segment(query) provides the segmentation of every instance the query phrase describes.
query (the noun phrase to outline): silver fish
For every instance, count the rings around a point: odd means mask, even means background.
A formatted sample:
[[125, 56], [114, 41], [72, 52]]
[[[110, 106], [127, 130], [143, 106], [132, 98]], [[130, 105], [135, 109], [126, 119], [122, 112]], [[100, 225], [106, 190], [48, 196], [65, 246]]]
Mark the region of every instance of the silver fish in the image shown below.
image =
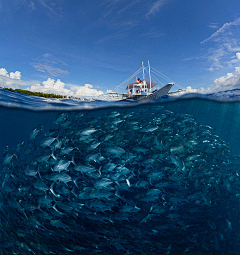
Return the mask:
[[61, 160], [54, 166], [53, 171], [59, 171], [57, 172], [64, 171], [62, 170], [68, 171], [67, 169], [71, 163], [72, 161], [65, 160]]
[[33, 186], [37, 189], [42, 191], [46, 191], [50, 189], [49, 188], [44, 182], [40, 180], [37, 180], [33, 182]]

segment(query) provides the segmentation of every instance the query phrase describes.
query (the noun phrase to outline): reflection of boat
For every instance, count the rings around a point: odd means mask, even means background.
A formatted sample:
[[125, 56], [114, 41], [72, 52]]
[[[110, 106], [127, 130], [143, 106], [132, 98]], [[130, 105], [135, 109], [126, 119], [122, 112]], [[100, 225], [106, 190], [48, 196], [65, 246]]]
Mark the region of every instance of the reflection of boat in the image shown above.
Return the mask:
[[[173, 82], [169, 82], [168, 84], [164, 85], [160, 88], [155, 86], [161, 83], [155, 76], [155, 75], [159, 76], [164, 79], [170, 80], [170, 79], [155, 69], [154, 68], [150, 68], [150, 65], [148, 61], [148, 66], [146, 67], [145, 68], [142, 62], [142, 67], [132, 75], [126, 80], [110, 92], [100, 95], [101, 99], [115, 100], [132, 99], [136, 99], [138, 100], [146, 98], [155, 98], [166, 97], [174, 84]], [[141, 80], [137, 77], [135, 82], [129, 83], [123, 92], [116, 92], [116, 88], [117, 89], [125, 84], [135, 77], [135, 76], [141, 72], [142, 70], [143, 79]], [[153, 78], [158, 81], [159, 81], [159, 83], [153, 82], [152, 79]], [[146, 74], [150, 80], [146, 80], [145, 78]], [[181, 89], [175, 92], [183, 91]], [[171, 93], [176, 93], [174, 92], [170, 92]]]

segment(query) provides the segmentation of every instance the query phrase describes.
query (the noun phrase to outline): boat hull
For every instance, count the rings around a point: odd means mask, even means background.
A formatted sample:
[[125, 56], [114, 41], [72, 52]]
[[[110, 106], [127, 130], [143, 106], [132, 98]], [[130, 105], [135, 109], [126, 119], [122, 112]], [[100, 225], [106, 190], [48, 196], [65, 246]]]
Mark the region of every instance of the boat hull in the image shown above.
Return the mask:
[[175, 83], [169, 83], [160, 89], [154, 92], [150, 95], [149, 94], [148, 98], [159, 98], [167, 95], [170, 90], [174, 84]]

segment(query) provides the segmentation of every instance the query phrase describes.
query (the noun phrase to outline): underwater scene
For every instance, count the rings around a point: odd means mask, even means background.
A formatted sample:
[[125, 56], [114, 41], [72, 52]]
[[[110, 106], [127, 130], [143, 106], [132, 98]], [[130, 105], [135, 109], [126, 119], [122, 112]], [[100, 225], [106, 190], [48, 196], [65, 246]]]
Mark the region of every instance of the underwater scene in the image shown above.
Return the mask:
[[107, 102], [101, 101], [88, 102], [65, 100], [49, 100], [0, 89], [0, 186], [0, 254], [7, 254], [180, 254], [227, 254], [240, 252], [240, 139], [239, 135], [240, 117], [240, 100], [234, 91], [208, 96], [195, 95], [176, 98], [170, 97], [156, 100]]

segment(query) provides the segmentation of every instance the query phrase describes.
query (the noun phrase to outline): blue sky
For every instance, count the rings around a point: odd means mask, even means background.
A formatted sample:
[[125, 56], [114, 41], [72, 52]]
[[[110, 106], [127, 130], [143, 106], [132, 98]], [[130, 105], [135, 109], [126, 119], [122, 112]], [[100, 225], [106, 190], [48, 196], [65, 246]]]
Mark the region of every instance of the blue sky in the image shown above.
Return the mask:
[[0, 0], [0, 86], [26, 89], [72, 95], [77, 97], [98, 94], [114, 88], [141, 67], [142, 60], [146, 66], [148, 59], [153, 67], [169, 77], [181, 87], [196, 92], [240, 86], [240, 72], [239, 68], [240, 60], [240, 8], [240, 0], [104, 0]]

